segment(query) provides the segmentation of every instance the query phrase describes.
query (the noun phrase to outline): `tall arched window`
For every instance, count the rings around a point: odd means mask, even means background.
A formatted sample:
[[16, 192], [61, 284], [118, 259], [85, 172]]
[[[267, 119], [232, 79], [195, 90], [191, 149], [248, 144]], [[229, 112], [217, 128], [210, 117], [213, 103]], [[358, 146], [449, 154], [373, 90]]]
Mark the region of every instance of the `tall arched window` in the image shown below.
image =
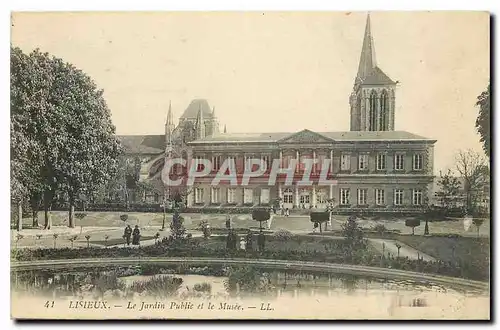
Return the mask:
[[369, 123], [369, 131], [375, 131], [376, 129], [376, 113], [377, 107], [376, 109], [377, 101], [376, 103], [377, 96], [375, 90], [372, 90], [372, 91], [369, 98], [369, 103], [370, 107], [369, 112], [369, 119], [368, 117]]
[[387, 123], [388, 103], [388, 95], [386, 90], [384, 89], [381, 94], [380, 100], [379, 119], [379, 131], [383, 131], [387, 130]]

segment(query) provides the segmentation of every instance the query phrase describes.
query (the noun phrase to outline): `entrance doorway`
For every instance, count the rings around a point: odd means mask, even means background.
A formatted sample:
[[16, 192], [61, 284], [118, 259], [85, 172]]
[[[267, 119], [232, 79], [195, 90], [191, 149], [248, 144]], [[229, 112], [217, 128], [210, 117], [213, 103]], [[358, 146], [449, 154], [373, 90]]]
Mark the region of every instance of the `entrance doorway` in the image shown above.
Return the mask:
[[302, 189], [300, 190], [299, 199], [299, 208], [308, 209], [310, 208], [311, 200], [310, 191], [306, 189]]
[[292, 209], [293, 207], [293, 193], [292, 189], [288, 188], [286, 188], [283, 192], [283, 208], [286, 209]]

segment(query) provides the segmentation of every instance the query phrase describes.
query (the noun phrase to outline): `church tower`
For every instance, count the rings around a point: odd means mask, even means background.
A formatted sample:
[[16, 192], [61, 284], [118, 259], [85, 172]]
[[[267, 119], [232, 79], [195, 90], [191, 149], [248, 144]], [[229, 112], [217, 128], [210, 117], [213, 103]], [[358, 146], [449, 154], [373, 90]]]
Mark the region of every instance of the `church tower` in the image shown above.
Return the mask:
[[171, 106], [171, 102], [170, 102], [166, 120], [165, 125], [165, 133], [166, 145], [169, 145], [172, 141], [172, 137], [175, 126], [173, 119], [173, 115]]
[[366, 24], [358, 71], [350, 98], [351, 115], [350, 122], [350, 131], [393, 131], [395, 119], [395, 91], [396, 83], [387, 76], [377, 65], [373, 37], [371, 31], [370, 20], [370, 16], [368, 13]]

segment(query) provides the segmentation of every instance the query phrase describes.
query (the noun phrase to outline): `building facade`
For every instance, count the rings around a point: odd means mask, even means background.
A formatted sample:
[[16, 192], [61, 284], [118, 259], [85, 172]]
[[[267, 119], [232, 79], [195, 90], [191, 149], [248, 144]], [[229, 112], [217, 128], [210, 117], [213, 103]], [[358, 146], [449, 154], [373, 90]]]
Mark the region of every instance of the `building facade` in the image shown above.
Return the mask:
[[[325, 208], [330, 201], [338, 208], [359, 209], [398, 210], [407, 208], [420, 209], [428, 202], [433, 190], [433, 158], [435, 141], [409, 132], [395, 131], [395, 90], [397, 83], [390, 79], [376, 64], [374, 44], [368, 15], [358, 71], [350, 98], [350, 132], [315, 132], [305, 129], [298, 132], [234, 133], [220, 132], [218, 119], [206, 100], [196, 99], [191, 102], [181, 117], [177, 126], [173, 123], [172, 108], [168, 110], [164, 140], [155, 148], [158, 152], [149, 163], [145, 163], [147, 180], [158, 180], [165, 157], [181, 157], [189, 163], [193, 159], [210, 159], [212, 168], [210, 174], [196, 179], [187, 199], [188, 207], [224, 207], [269, 205], [280, 198], [284, 208], [295, 209]], [[222, 181], [216, 185], [212, 185], [215, 176], [224, 160], [234, 158], [238, 180], [240, 180], [245, 169], [245, 160], [259, 157], [266, 165], [266, 172], [260, 177], [252, 178], [247, 186], [235, 185]], [[297, 165], [293, 172], [294, 179], [290, 184], [284, 174], [277, 175], [276, 182], [269, 184], [270, 166], [277, 159], [284, 169], [296, 159]], [[310, 177], [313, 184], [303, 186], [298, 183], [306, 170], [304, 165], [306, 158], [315, 161]], [[325, 184], [319, 179], [323, 169], [322, 165], [325, 158], [331, 162], [325, 172], [330, 184]], [[136, 139], [134, 146], [129, 144], [128, 150], [140, 150], [147, 138], [143, 137]], [[186, 168], [172, 168], [174, 172], [185, 173]], [[125, 141], [133, 141], [132, 137], [121, 137]]]

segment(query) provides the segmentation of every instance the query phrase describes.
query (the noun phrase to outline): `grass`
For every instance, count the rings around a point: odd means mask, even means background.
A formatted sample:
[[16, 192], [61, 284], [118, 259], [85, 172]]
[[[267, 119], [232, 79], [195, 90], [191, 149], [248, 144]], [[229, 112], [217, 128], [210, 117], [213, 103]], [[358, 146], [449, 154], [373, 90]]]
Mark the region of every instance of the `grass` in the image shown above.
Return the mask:
[[490, 243], [489, 238], [459, 237], [454, 238], [442, 237], [401, 235], [396, 239], [412, 247], [438, 259], [449, 262], [453, 262], [460, 258], [470, 262], [479, 261], [483, 263], [489, 264], [490, 260]]

